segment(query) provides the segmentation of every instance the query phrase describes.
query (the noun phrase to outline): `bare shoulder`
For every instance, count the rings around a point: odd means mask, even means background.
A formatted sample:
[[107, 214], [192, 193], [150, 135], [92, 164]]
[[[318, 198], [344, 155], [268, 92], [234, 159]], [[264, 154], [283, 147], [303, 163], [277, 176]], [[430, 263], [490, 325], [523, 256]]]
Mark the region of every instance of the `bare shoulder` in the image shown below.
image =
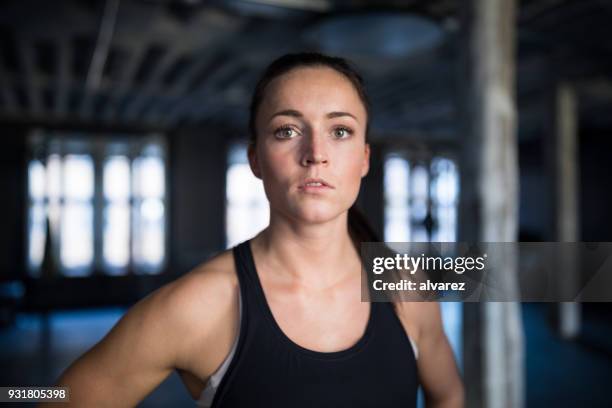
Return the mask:
[[233, 257], [231, 251], [224, 251], [198, 266], [188, 273], [160, 289], [158, 308], [177, 308], [181, 316], [190, 317], [199, 315], [201, 320], [201, 313], [208, 311], [214, 311], [229, 304], [236, 293], [238, 283], [233, 264]]
[[202, 313], [210, 314], [230, 303], [237, 284], [237, 282], [232, 265], [232, 254], [226, 251], [201, 264], [186, 274], [154, 291], [135, 305], [130, 311], [135, 313], [140, 311], [160, 317], [167, 316], [177, 323], [183, 322], [192, 324], [202, 319]]
[[[194, 355], [206, 354], [210, 367], [203, 369], [204, 372], [215, 369], [220, 362], [214, 351], [220, 350], [222, 355], [226, 344], [230, 344], [236, 329], [236, 324], [238, 313], [238, 282], [235, 270], [232, 252], [228, 250], [217, 255], [175, 281], [160, 289], [154, 309], [169, 313], [175, 321], [177, 330], [170, 335], [177, 336], [182, 343], [182, 352], [177, 358], [177, 366], [192, 371], [202, 371], [202, 367], [196, 370], [192, 367]], [[213, 346], [205, 350], [201, 346], [205, 344]]]

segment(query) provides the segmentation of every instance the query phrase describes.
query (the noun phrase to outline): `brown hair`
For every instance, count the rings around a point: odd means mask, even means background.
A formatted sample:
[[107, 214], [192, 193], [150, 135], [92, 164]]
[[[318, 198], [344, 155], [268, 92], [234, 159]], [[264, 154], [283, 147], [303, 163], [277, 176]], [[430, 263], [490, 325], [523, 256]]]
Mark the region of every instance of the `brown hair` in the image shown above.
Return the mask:
[[[367, 119], [365, 139], [367, 143], [369, 131], [369, 117], [370, 107], [363, 80], [361, 76], [351, 63], [344, 59], [339, 57], [330, 56], [314, 52], [303, 52], [283, 55], [272, 62], [264, 71], [255, 87], [250, 105], [249, 128], [251, 145], [255, 145], [257, 140], [255, 121], [259, 108], [264, 97], [267, 86], [276, 78], [294, 69], [302, 67], [327, 67], [335, 70], [349, 80], [355, 89], [366, 110]], [[348, 225], [351, 236], [358, 250], [360, 242], [369, 242], [380, 241], [377, 235], [363, 214], [353, 205], [348, 212]]]

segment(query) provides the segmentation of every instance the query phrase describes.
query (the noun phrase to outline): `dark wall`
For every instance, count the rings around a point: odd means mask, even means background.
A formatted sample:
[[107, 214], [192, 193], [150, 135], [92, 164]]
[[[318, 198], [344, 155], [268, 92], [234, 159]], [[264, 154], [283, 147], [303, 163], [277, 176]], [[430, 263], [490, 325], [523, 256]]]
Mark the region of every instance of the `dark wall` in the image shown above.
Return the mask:
[[223, 136], [207, 129], [192, 129], [180, 131], [170, 135], [169, 139], [170, 191], [170, 250], [173, 273], [184, 273], [206, 259], [212, 254], [225, 248], [225, 192], [227, 157], [227, 144]]
[[612, 241], [612, 139], [610, 134], [604, 134], [600, 132], [586, 132], [580, 137], [580, 180], [581, 184], [580, 197], [581, 241]]
[[[612, 140], [599, 132], [591, 132], [585, 129], [581, 129], [579, 139], [579, 211], [580, 227], [579, 236], [581, 241], [612, 241], [612, 191], [610, 177], [612, 173]], [[520, 214], [519, 219], [520, 241], [526, 241], [551, 240], [551, 190], [544, 159], [544, 154], [540, 142], [536, 140], [520, 144], [519, 152], [520, 172]]]
[[0, 133], [2, 137], [0, 144], [0, 185], [4, 191], [0, 202], [0, 281], [20, 277], [25, 270], [25, 241], [26, 219], [25, 213], [26, 181], [26, 132], [24, 128], [17, 126], [0, 126]]
[[546, 227], [547, 221], [545, 215], [548, 211], [548, 205], [547, 201], [548, 193], [546, 189], [545, 169], [542, 150], [540, 145], [537, 141], [533, 142], [523, 143], [519, 145], [519, 171], [520, 175], [519, 212], [519, 241], [539, 241], [546, 240]]
[[377, 144], [371, 143], [371, 147], [370, 168], [368, 174], [363, 178], [359, 195], [357, 201], [357, 205], [380, 238], [383, 239], [384, 235], [384, 188], [383, 181], [384, 161], [383, 147]]

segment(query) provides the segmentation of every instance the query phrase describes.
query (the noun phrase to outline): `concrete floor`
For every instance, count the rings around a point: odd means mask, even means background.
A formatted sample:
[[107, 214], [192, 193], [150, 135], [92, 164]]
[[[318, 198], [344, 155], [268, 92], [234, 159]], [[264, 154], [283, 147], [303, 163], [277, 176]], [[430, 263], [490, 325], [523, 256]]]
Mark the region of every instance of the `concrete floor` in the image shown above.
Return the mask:
[[[49, 315], [48, 324], [41, 315], [19, 315], [13, 328], [0, 330], [0, 384], [20, 386], [33, 385], [52, 385], [66, 367], [76, 358], [101, 339], [119, 319], [124, 314], [124, 309], [104, 309], [92, 311], [57, 312]], [[177, 374], [173, 373], [138, 406], [144, 408], [171, 407], [194, 407], [194, 403]]]
[[612, 329], [610, 309], [612, 304], [583, 304], [583, 319], [580, 337], [574, 341], [564, 341], [554, 335], [548, 324], [548, 312], [546, 304], [523, 304], [523, 318], [526, 335], [527, 376], [526, 387], [526, 399], [528, 407], [573, 407], [606, 408], [612, 406], [612, 398], [610, 394], [612, 382]]

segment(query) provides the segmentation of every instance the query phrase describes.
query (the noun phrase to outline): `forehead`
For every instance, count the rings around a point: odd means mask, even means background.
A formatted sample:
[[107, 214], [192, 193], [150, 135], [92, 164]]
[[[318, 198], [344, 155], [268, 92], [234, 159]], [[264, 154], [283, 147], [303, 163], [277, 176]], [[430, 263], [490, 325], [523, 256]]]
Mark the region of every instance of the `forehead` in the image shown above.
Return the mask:
[[262, 103], [261, 110], [284, 108], [290, 108], [300, 110], [314, 109], [331, 111], [338, 110], [350, 110], [352, 114], [365, 116], [365, 108], [359, 95], [351, 81], [342, 74], [329, 67], [300, 67], [292, 70], [272, 80], [267, 87]]

